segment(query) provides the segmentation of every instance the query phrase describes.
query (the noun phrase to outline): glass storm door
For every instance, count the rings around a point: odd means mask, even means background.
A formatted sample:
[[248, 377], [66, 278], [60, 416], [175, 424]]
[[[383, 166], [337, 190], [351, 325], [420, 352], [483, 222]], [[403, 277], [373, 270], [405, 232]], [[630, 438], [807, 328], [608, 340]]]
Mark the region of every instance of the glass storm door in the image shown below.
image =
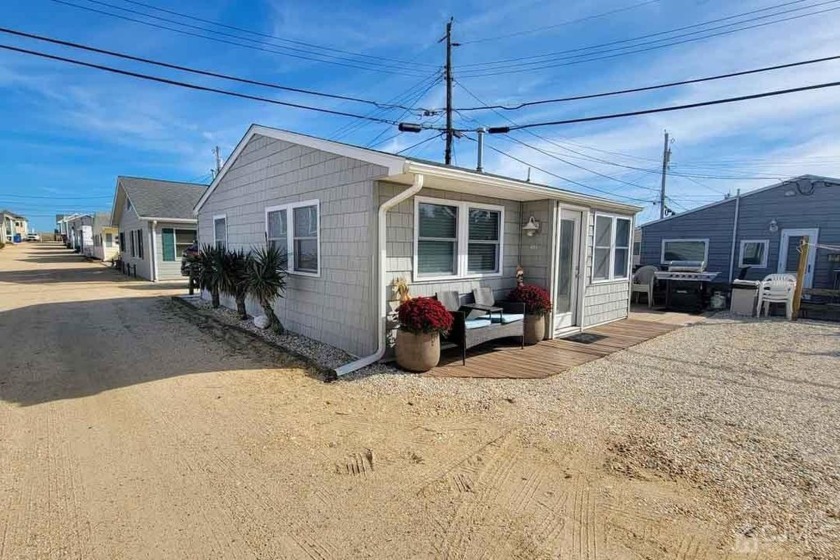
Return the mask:
[[555, 332], [578, 325], [577, 310], [580, 247], [582, 215], [580, 211], [561, 209], [558, 231], [557, 248], [557, 268], [555, 272], [554, 301], [555, 320], [554, 324]]
[[[809, 236], [809, 243], [813, 245], [817, 244], [819, 230], [815, 229], [783, 229], [781, 232], [778, 268], [778, 273], [787, 273], [796, 275], [798, 271], [799, 255], [800, 255], [799, 248], [802, 237]], [[816, 251], [814, 248], [810, 247], [808, 253], [808, 258], [803, 288], [812, 288]]]

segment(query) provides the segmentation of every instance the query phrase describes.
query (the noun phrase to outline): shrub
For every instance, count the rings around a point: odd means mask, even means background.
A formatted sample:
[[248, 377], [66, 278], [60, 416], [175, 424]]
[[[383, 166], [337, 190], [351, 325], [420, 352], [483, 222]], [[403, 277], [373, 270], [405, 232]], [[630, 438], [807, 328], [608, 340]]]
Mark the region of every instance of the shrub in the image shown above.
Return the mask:
[[279, 297], [284, 297], [286, 271], [283, 263], [286, 251], [273, 246], [259, 248], [251, 253], [247, 270], [247, 292], [258, 301], [269, 321], [269, 328], [280, 334], [286, 331], [274, 312], [273, 307], [274, 300]]
[[212, 300], [212, 306], [217, 309], [220, 305], [220, 293], [223, 282], [222, 271], [223, 250], [210, 245], [204, 245], [198, 255], [193, 258], [192, 265], [199, 288], [210, 292]]
[[234, 298], [237, 306], [237, 313], [242, 321], [247, 319], [246, 304], [246, 300], [248, 285], [248, 275], [251, 264], [251, 255], [246, 253], [240, 249], [239, 251], [231, 250], [224, 252], [220, 261], [221, 267], [221, 283], [219, 288], [221, 293]]
[[438, 300], [425, 297], [418, 297], [402, 303], [397, 310], [402, 329], [413, 334], [428, 333], [446, 334], [451, 328], [453, 321], [452, 316]]
[[510, 301], [525, 303], [526, 314], [541, 316], [551, 313], [552, 305], [549, 293], [544, 289], [538, 286], [529, 284], [521, 284], [511, 291], [508, 297]]

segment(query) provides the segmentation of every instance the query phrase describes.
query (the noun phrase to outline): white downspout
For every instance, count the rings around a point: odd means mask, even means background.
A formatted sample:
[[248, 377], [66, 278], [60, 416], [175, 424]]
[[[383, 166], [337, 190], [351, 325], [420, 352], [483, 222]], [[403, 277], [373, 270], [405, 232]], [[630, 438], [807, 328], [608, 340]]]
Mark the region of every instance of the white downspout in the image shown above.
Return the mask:
[[729, 283], [730, 285], [732, 283], [734, 276], [735, 259], [736, 243], [738, 228], [740, 205], [740, 189], [738, 189], [735, 204], [735, 210], [733, 226], [731, 248], [730, 260]]
[[333, 370], [334, 378], [342, 376], [377, 362], [384, 356], [386, 350], [385, 335], [387, 318], [386, 299], [387, 235], [387, 214], [388, 210], [418, 193], [423, 187], [424, 178], [423, 174], [415, 174], [412, 186], [386, 201], [379, 206], [377, 223], [378, 231], [377, 243], [379, 255], [377, 265], [377, 279], [378, 285], [375, 290], [377, 294], [378, 324], [378, 336], [377, 349], [375, 353], [341, 366]]
[[158, 273], [156, 257], [156, 234], [157, 220], [152, 221], [151, 238], [151, 256], [150, 254], [151, 259], [150, 263], [152, 272], [152, 281], [157, 283], [158, 279]]

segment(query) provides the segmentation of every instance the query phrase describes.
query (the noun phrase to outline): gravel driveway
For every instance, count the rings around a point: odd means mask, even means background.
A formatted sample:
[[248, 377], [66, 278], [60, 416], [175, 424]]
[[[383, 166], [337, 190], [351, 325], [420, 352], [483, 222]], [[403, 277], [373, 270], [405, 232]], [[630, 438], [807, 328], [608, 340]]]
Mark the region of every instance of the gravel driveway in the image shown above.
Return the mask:
[[42, 244], [0, 250], [0, 558], [400, 558], [773, 559], [838, 557], [838, 424], [840, 326], [810, 322], [707, 320], [546, 380], [440, 379], [379, 372], [326, 385], [302, 363], [168, 300], [173, 289], [125, 278], [53, 246]]

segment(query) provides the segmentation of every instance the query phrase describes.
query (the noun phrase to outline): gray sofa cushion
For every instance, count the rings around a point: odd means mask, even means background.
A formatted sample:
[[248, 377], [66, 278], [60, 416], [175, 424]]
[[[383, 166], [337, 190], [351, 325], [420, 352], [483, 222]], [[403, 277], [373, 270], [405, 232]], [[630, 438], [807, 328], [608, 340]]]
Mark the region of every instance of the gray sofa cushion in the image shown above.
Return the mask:
[[475, 303], [481, 305], [493, 306], [495, 304], [495, 300], [492, 289], [488, 287], [474, 288], [473, 292]]

